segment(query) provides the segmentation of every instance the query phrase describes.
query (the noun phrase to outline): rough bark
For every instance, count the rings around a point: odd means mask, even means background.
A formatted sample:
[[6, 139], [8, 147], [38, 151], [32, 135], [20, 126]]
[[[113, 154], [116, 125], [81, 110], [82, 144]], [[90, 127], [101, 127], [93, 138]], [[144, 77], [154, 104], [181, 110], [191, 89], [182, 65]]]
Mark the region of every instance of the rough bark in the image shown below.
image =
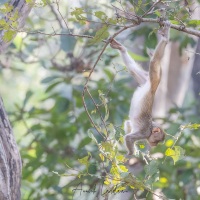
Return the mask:
[[21, 162], [21, 158], [14, 137], [11, 126], [4, 108], [3, 105], [2, 99], [0, 99], [0, 199], [5, 200], [16, 200], [20, 199], [20, 190], [21, 170], [22, 166]]
[[[4, 108], [2, 99], [0, 97], [0, 200], [20, 200], [21, 198], [20, 188], [21, 176], [22, 164], [20, 155], [13, 133], [11, 126]], [[25, 24], [25, 20], [27, 17], [31, 9], [33, 4], [27, 4], [25, 0], [13, 0], [9, 2], [13, 6], [13, 10], [8, 14], [10, 15], [17, 10], [19, 14], [18, 23], [18, 28], [22, 28]], [[5, 29], [0, 32], [0, 51], [1, 55], [12, 41], [6, 42], [2, 39], [5, 33]], [[7, 21], [9, 20], [6, 15], [5, 18]]]

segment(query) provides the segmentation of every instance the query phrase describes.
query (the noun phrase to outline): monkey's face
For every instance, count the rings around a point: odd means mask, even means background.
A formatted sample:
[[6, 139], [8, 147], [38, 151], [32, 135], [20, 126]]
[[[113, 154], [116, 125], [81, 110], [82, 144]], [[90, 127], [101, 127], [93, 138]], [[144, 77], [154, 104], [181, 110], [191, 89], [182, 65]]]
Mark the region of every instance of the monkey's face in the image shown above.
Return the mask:
[[157, 146], [158, 143], [163, 141], [165, 137], [165, 133], [164, 132], [161, 128], [157, 127], [153, 127], [151, 133], [150, 137], [148, 139], [150, 145], [153, 146]]

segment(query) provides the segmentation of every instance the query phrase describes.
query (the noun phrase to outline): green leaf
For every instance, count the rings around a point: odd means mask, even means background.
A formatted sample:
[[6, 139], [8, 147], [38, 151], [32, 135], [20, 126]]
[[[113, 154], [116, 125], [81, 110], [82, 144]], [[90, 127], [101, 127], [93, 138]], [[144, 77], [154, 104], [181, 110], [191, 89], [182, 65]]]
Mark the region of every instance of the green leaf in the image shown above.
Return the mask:
[[18, 51], [19, 50], [21, 49], [23, 40], [21, 36], [17, 35], [13, 41], [13, 43]]
[[157, 173], [153, 174], [153, 175], [148, 177], [148, 178], [145, 182], [145, 184], [151, 187], [152, 185], [153, 184], [158, 181], [159, 181], [159, 177], [160, 179], [159, 174], [160, 173]]
[[131, 57], [132, 58], [137, 61], [145, 62], [149, 61], [149, 58], [147, 57], [142, 56], [134, 53], [130, 51], [128, 51], [128, 52]]
[[191, 20], [187, 23], [189, 24], [187, 25], [198, 26], [200, 25], [200, 20]]
[[42, 1], [44, 5], [45, 6], [51, 3], [51, 0], [42, 0]]
[[183, 149], [179, 146], [174, 146], [174, 148], [168, 148], [165, 153], [165, 155], [172, 158], [174, 162], [174, 164], [179, 160], [183, 159], [184, 158], [185, 150]]
[[13, 6], [10, 4], [9, 3], [5, 3], [3, 6], [5, 7], [1, 8], [0, 7], [0, 12], [4, 14], [9, 13], [13, 10]]
[[83, 139], [79, 144], [78, 149], [81, 149], [82, 148], [91, 142], [91, 138], [87, 137]]
[[33, 158], [37, 158], [36, 151], [36, 149], [30, 149], [27, 151], [27, 155], [31, 156]]
[[107, 106], [108, 101], [104, 94], [99, 90], [98, 89], [99, 95], [99, 97], [103, 105], [104, 105], [105, 111], [104, 121], [106, 122], [108, 120], [109, 116], [109, 112], [108, 105]]
[[5, 19], [1, 19], [0, 22], [0, 26], [3, 27], [7, 24], [6, 20]]
[[138, 0], [138, 7], [141, 7], [142, 4], [142, 0]]
[[47, 83], [51, 82], [56, 79], [61, 78], [60, 76], [56, 75], [55, 76], [51, 76], [46, 78], [41, 81], [41, 83]]
[[88, 130], [88, 136], [92, 139], [93, 143], [94, 141], [97, 145], [98, 143], [94, 135], [93, 134], [93, 133], [91, 129]]
[[116, 132], [114, 125], [111, 123], [108, 125], [107, 126], [108, 133], [110, 137], [114, 137], [114, 136]]
[[145, 169], [144, 167], [147, 176], [151, 176], [156, 173], [159, 172], [158, 166], [158, 162], [156, 160], [152, 160], [149, 164], [145, 166]]
[[32, 91], [28, 91], [26, 94], [26, 96], [23, 103], [23, 108], [24, 108], [30, 98], [33, 94], [33, 92]]
[[95, 11], [95, 16], [100, 19], [102, 20], [106, 20], [108, 18], [106, 14], [105, 13], [101, 11], [97, 11], [96, 13]]
[[170, 23], [175, 25], [179, 25], [181, 23], [179, 21], [175, 20], [170, 20]]
[[105, 152], [112, 152], [113, 151], [113, 147], [111, 143], [107, 142], [102, 142], [101, 145], [103, 148]]
[[109, 37], [108, 26], [104, 25], [102, 28], [97, 31], [94, 38], [90, 40], [89, 44], [91, 45], [92, 44], [98, 43], [99, 42], [103, 40], [103, 39], [107, 39]]
[[5, 42], [9, 42], [13, 39], [16, 34], [16, 31], [10, 30], [6, 31], [4, 34], [3, 39]]
[[49, 92], [57, 86], [58, 84], [63, 83], [63, 80], [58, 80], [60, 81], [57, 81], [49, 85], [45, 91], [47, 94]]
[[90, 164], [88, 168], [88, 172], [91, 174], [96, 174], [97, 170], [97, 166], [94, 164]]
[[76, 42], [76, 39], [75, 38], [70, 36], [66, 34], [67, 35], [62, 35], [64, 34], [68, 31], [64, 30], [62, 30], [61, 34], [62, 34], [60, 37], [60, 46], [63, 51], [68, 52], [73, 52]]
[[138, 189], [143, 191], [145, 187], [145, 186], [142, 181], [139, 180], [134, 176], [130, 173], [124, 178], [124, 183], [125, 181], [126, 185], [133, 189]]
[[[120, 20], [113, 18], [109, 18], [108, 17], [107, 22], [113, 24], [118, 24], [116, 23]], [[120, 18], [121, 21], [125, 19], [121, 18]]]
[[89, 152], [88, 155], [80, 159], [78, 159], [79, 162], [84, 165], [88, 166], [89, 164], [89, 160], [91, 156], [91, 155]]
[[26, 3], [31, 4], [35, 2], [32, 0], [26, 0]]
[[[19, 17], [19, 14], [17, 10], [13, 13], [12, 14], [9, 18], [10, 21], [11, 19], [11, 21], [16, 23], [17, 24], [18, 24], [17, 21]], [[13, 26], [13, 23], [12, 24]]]
[[81, 15], [85, 13], [85, 12], [83, 8], [75, 8], [75, 10], [71, 12], [72, 17], [74, 15], [75, 16], [77, 20], [85, 19], [86, 18]]

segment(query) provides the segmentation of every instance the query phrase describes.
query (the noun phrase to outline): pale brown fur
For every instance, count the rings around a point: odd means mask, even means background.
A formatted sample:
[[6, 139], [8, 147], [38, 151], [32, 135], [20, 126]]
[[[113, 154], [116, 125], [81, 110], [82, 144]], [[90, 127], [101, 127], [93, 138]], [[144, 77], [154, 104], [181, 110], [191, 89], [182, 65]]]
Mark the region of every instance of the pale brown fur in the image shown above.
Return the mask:
[[159, 125], [152, 121], [152, 109], [155, 93], [160, 82], [161, 76], [161, 69], [160, 62], [164, 54], [164, 51], [168, 41], [169, 35], [170, 24], [167, 20], [159, 31], [162, 37], [156, 48], [154, 53], [151, 59], [149, 67], [149, 73], [140, 68], [133, 59], [131, 59], [126, 50], [126, 48], [115, 40], [112, 40], [110, 44], [111, 47], [120, 51], [121, 55], [126, 66], [129, 71], [137, 81], [140, 85], [133, 95], [131, 102], [131, 105], [129, 115], [130, 120], [125, 121], [125, 140], [128, 151], [128, 155], [134, 154], [134, 145], [133, 147], [135, 141], [143, 139], [147, 139], [151, 147], [152, 146], [156, 146], [160, 142], [164, 140], [165, 136], [164, 132]]

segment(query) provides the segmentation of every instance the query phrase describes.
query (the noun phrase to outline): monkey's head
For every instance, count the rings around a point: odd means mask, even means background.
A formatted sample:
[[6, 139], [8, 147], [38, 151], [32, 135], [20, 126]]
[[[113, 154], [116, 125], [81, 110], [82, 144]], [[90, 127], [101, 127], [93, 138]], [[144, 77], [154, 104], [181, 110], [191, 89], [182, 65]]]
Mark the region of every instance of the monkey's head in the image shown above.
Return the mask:
[[151, 147], [152, 146], [157, 146], [159, 142], [163, 142], [165, 138], [165, 133], [160, 126], [153, 122], [152, 131], [151, 129], [151, 134], [148, 139], [147, 139]]

